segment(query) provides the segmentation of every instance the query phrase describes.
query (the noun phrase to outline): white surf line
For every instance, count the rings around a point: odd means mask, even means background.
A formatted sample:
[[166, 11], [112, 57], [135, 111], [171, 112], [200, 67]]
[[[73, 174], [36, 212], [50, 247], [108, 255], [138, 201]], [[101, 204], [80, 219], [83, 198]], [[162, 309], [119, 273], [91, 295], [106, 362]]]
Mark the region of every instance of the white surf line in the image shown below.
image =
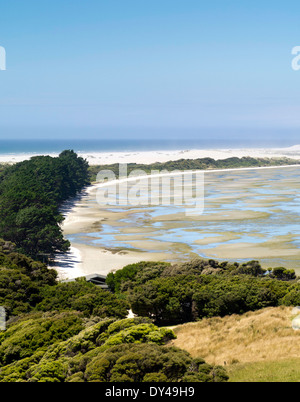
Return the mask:
[[95, 189], [104, 187], [111, 186], [123, 183], [146, 179], [159, 177], [174, 176], [190, 174], [205, 173], [210, 173], [229, 172], [251, 170], [272, 169], [285, 168], [289, 168], [300, 167], [298, 163], [297, 165], [268, 166], [264, 167], [246, 167], [238, 168], [220, 169], [192, 170], [176, 171], [164, 173], [154, 174], [149, 174], [138, 176], [127, 177], [123, 179], [117, 179], [108, 181], [103, 183], [99, 183], [93, 184], [85, 190], [89, 193]]

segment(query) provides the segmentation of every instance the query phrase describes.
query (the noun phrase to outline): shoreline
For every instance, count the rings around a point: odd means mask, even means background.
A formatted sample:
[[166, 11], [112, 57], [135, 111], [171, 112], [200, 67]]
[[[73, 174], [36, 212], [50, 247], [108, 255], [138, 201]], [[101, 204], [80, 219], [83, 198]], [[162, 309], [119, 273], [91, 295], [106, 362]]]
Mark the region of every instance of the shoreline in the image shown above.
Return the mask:
[[[169, 256], [163, 252], [159, 253], [151, 252], [147, 253], [143, 251], [131, 250], [124, 250], [112, 251], [107, 247], [98, 247], [77, 243], [71, 241], [71, 250], [60, 261], [59, 258], [54, 267], [58, 272], [60, 278], [64, 280], [66, 276], [70, 279], [80, 276], [97, 273], [105, 275], [112, 271], [118, 270], [129, 264], [136, 263], [142, 261], [153, 261], [166, 260]], [[98, 216], [94, 213], [89, 211], [85, 205], [80, 204], [80, 195], [76, 199], [69, 202], [69, 206], [65, 210], [65, 220], [62, 226], [64, 235], [80, 233], [81, 232], [88, 232], [87, 227], [91, 232], [97, 230], [93, 226], [111, 217], [114, 212], [100, 211]], [[287, 165], [283, 166], [249, 167], [224, 169], [204, 170], [199, 171], [206, 173], [243, 171], [248, 170], [253, 170], [291, 168], [300, 167], [300, 165]], [[82, 194], [93, 197], [91, 193], [101, 186], [107, 186], [116, 184], [119, 180], [112, 180], [114, 181], [97, 184], [93, 184], [84, 189]], [[125, 181], [136, 180], [136, 178], [129, 177], [120, 181]], [[172, 176], [172, 172], [166, 174]], [[140, 180], [144, 176], [139, 176]], [[183, 172], [177, 174], [185, 174]]]
[[[284, 148], [223, 148], [172, 150], [134, 151], [106, 151], [102, 152], [98, 151], [74, 151], [80, 156], [87, 160], [90, 165], [104, 165], [118, 163], [126, 163], [149, 164], [159, 162], [175, 161], [181, 159], [196, 159], [209, 157], [218, 160], [235, 157], [273, 158], [281, 158], [300, 159], [300, 145]], [[38, 153], [0, 154], [0, 163], [5, 163], [12, 164], [23, 161], [35, 156], [48, 155], [54, 157], [58, 157], [59, 153], [50, 152], [52, 153]]]
[[[98, 274], [106, 276], [109, 273], [121, 269], [125, 266], [143, 261], [159, 261], [166, 255], [162, 254], [146, 253], [143, 252], [122, 250], [117, 252], [112, 252], [111, 250], [100, 247], [98, 247], [82, 244], [75, 243], [71, 248], [73, 252], [69, 254], [73, 260], [73, 266], [66, 267], [62, 267], [57, 264], [50, 266], [58, 271], [58, 279], [61, 280], [72, 279], [92, 274]], [[78, 260], [74, 261], [72, 254], [77, 256]], [[69, 266], [71, 262], [66, 256], [67, 263]]]
[[54, 269], [58, 272], [58, 279], [63, 280], [76, 278], [82, 276], [82, 254], [78, 248], [71, 245], [70, 249], [68, 252], [57, 255], [56, 259], [53, 264], [50, 265], [49, 268]]

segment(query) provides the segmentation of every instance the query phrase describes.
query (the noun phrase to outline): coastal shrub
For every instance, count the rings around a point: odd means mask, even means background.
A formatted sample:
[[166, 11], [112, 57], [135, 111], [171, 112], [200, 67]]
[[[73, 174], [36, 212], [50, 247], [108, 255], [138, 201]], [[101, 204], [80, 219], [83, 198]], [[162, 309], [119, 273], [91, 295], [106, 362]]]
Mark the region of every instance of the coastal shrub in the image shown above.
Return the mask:
[[[267, 275], [267, 271], [263, 269], [258, 261], [251, 261], [242, 264], [236, 263], [230, 263], [226, 261], [219, 262], [212, 259], [206, 260], [199, 258], [197, 258], [190, 261], [175, 264], [160, 262], [141, 262], [128, 265], [114, 273], [110, 273], [107, 275], [106, 282], [112, 292], [118, 293], [126, 292], [132, 289], [137, 285], [144, 284], [149, 281], [156, 278], [163, 278], [172, 277], [180, 275], [191, 275], [195, 277], [202, 275], [244, 275], [258, 277], [263, 277]], [[288, 279], [294, 279], [293, 274]], [[279, 274], [276, 279], [280, 279]], [[283, 278], [287, 279], [287, 276]]]
[[58, 360], [59, 361], [43, 361], [39, 364], [37, 366], [33, 366], [27, 371], [26, 375], [30, 378], [30, 382], [63, 382], [67, 375], [68, 366], [67, 362], [63, 362]]
[[197, 317], [193, 317], [192, 304], [193, 300], [192, 299], [195, 283], [195, 278], [191, 276], [184, 276], [180, 276], [165, 278], [158, 278], [149, 281], [144, 284], [138, 285], [128, 292], [128, 300], [132, 310], [136, 315], [152, 318], [154, 319], [156, 323], [164, 324], [181, 323], [192, 320]]
[[108, 274], [106, 278], [106, 282], [110, 290], [117, 293], [124, 289], [127, 284], [127, 288], [132, 283], [138, 282], [139, 283], [144, 283], [151, 279], [158, 277], [162, 273], [164, 269], [170, 265], [169, 263], [159, 262], [147, 262], [143, 261], [138, 263], [132, 264], [126, 266], [122, 269], [118, 270], [114, 273], [112, 272]]
[[101, 333], [97, 339], [96, 343], [100, 346], [103, 345], [102, 350], [110, 346], [122, 343], [143, 343], [148, 342], [160, 344], [164, 344], [168, 341], [176, 338], [172, 330], [165, 328], [159, 328], [152, 323], [150, 319], [142, 317], [137, 317], [135, 318], [118, 320], [110, 324], [105, 332]]
[[290, 269], [287, 269], [283, 267], [275, 267], [277, 268], [273, 268], [269, 274], [269, 277], [278, 279], [286, 281], [288, 281], [296, 279], [296, 275], [294, 270]]
[[127, 310], [128, 306], [126, 302], [117, 298], [116, 296], [109, 292], [100, 288], [95, 285], [85, 281], [73, 281], [75, 282], [59, 283], [54, 286], [45, 286], [40, 290], [41, 302], [36, 305], [36, 310], [46, 311], [57, 310], [63, 310], [67, 309], [80, 311], [86, 316], [96, 315], [103, 318], [108, 317], [125, 318], [127, 315]]
[[219, 262], [213, 259], [207, 260], [198, 258], [187, 262], [174, 264], [155, 262], [147, 263], [143, 262], [129, 265], [109, 276], [108, 280], [111, 290], [126, 298], [133, 312], [139, 316], [150, 318], [161, 325], [173, 325], [196, 320], [204, 317], [221, 316], [232, 314], [241, 314], [245, 312], [267, 307], [280, 305], [284, 297], [289, 293], [296, 277], [294, 271], [279, 268], [269, 271], [262, 268], [260, 263], [255, 260], [240, 264], [239, 263]]
[[152, 382], [156, 383], [163, 382], [167, 382], [167, 377], [162, 373], [147, 373], [143, 378], [143, 382]]
[[257, 277], [260, 276], [264, 276], [267, 271], [261, 267], [260, 263], [257, 261], [249, 261], [249, 262], [239, 265], [233, 270], [230, 271], [234, 274], [243, 274]]
[[84, 374], [86, 381], [111, 382], [176, 382], [188, 380], [190, 374], [193, 378], [193, 381], [205, 382], [222, 381], [227, 381], [228, 377], [225, 370], [218, 369], [207, 364], [204, 374], [199, 366], [195, 364], [191, 356], [187, 352], [177, 348], [161, 346], [154, 344], [126, 344], [128, 345], [115, 346], [107, 350], [102, 354], [95, 357], [88, 363]]
[[[174, 161], [168, 161], [162, 163], [158, 162], [150, 164], [145, 164], [129, 163], [127, 166], [128, 175], [132, 170], [140, 169], [147, 173], [151, 173], [152, 170], [158, 171], [165, 170], [197, 170], [220, 169], [229, 168], [252, 167], [277, 166], [284, 165], [295, 165], [299, 163], [297, 160], [288, 158], [262, 158], [244, 157], [240, 158], [236, 157], [232, 157], [224, 159], [220, 159], [216, 160], [212, 158], [206, 157], [207, 158], [189, 159], [181, 159]], [[119, 175], [119, 163], [103, 165], [93, 165], [89, 167], [89, 173], [91, 181], [95, 181], [99, 171], [106, 169], [113, 171], [117, 178]]]
[[[207, 365], [203, 359], [193, 359], [189, 353], [178, 348], [165, 345], [170, 339], [174, 339], [174, 334], [170, 329], [159, 328], [142, 318], [127, 319], [123, 320], [92, 318], [97, 323], [91, 324], [77, 312], [66, 312], [60, 313], [32, 314], [15, 323], [10, 324], [1, 348], [2, 367], [0, 367], [0, 382], [17, 381], [34, 382], [125, 382], [182, 381], [187, 376], [192, 374], [194, 381], [227, 381], [228, 377], [216, 376], [217, 367]], [[105, 347], [98, 346], [101, 335], [105, 335]], [[18, 342], [20, 347], [14, 355], [12, 353]], [[88, 326], [80, 330], [84, 325]]]
[[41, 301], [40, 291], [43, 286], [51, 286], [56, 284], [57, 271], [48, 268], [44, 263], [35, 261], [28, 257], [19, 253], [15, 252], [15, 246], [11, 243], [0, 240], [0, 305], [5, 308], [7, 318], [31, 311], [37, 303]]
[[280, 281], [269, 278], [240, 275], [179, 275], [172, 277], [160, 277], [143, 284], [135, 286], [126, 293], [133, 312], [141, 316], [152, 318], [161, 325], [172, 325], [195, 320], [203, 317], [222, 316], [233, 314], [239, 314], [271, 306], [277, 306], [281, 303], [281, 299], [290, 291], [293, 282]]
[[86, 281], [80, 281], [65, 283], [57, 283], [57, 272], [53, 269], [49, 269], [46, 264], [42, 263], [15, 251], [15, 246], [11, 243], [0, 240], [0, 305], [5, 308], [6, 316], [7, 319], [32, 311], [49, 311], [76, 310], [82, 312], [84, 316], [88, 317], [93, 315], [104, 318], [106, 317], [125, 318], [127, 314], [128, 305], [126, 301], [118, 298], [112, 293], [102, 289], [93, 284]]
[[78, 333], [84, 328], [83, 317], [79, 312], [69, 312], [55, 313], [53, 312], [43, 316], [41, 313], [31, 314], [20, 319], [6, 329], [2, 336], [0, 347], [0, 367], [13, 362], [19, 360], [32, 356], [38, 349], [44, 348], [58, 341], [64, 340]]
[[133, 326], [136, 325], [146, 323], [151, 324], [152, 322], [150, 319], [142, 317], [135, 317], [133, 318], [127, 318], [122, 320], [118, 320], [110, 324], [106, 331], [108, 335], [111, 335]]
[[[164, 328], [160, 329], [153, 324], [144, 324], [140, 324], [134, 325], [115, 334], [109, 336], [102, 346], [100, 350], [104, 350], [112, 346], [120, 344], [131, 343], [155, 343], [160, 345], [164, 344], [168, 341], [175, 338], [173, 331]], [[98, 337], [98, 343], [100, 340]]]
[[300, 284], [298, 283], [292, 286], [287, 294], [281, 299], [281, 303], [282, 305], [291, 306], [300, 306]]

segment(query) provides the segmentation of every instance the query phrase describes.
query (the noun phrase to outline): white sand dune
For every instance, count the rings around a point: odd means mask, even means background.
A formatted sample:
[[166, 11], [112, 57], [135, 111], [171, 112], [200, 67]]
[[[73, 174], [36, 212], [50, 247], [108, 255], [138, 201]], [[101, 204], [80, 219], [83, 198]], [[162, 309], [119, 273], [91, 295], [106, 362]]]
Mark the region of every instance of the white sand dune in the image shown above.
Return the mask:
[[[188, 159], [195, 159], [209, 157], [218, 160], [233, 157], [243, 157], [247, 156], [261, 158], [284, 157], [288, 157], [294, 159], [300, 159], [300, 145], [294, 145], [296, 146], [285, 148], [250, 148], [236, 149], [232, 148], [224, 149], [204, 149], [182, 150], [171, 150], [143, 151], [121, 152], [78, 152], [78, 155], [83, 157], [92, 165], [119, 163], [139, 163], [148, 164], [158, 162], [166, 162], [171, 160]], [[25, 153], [23, 154], [4, 154], [0, 155], [0, 163], [14, 163], [29, 159], [39, 154]], [[50, 156], [57, 156], [59, 155], [54, 153]]]

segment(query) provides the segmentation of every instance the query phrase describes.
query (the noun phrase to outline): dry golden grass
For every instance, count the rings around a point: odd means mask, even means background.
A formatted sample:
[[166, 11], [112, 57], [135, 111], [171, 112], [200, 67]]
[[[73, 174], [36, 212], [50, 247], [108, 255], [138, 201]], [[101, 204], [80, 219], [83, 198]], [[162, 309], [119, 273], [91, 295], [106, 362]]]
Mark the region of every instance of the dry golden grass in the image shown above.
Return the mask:
[[249, 312], [242, 315], [234, 315], [221, 318], [214, 318], [204, 319], [195, 323], [190, 323], [178, 326], [173, 329], [178, 338], [172, 342], [172, 344], [186, 350], [194, 357], [202, 357], [210, 364], [228, 365], [236, 363], [247, 363], [286, 360], [292, 358], [300, 358], [300, 330], [296, 331], [292, 328], [292, 320], [295, 316], [292, 315], [292, 308], [282, 306], [263, 309], [255, 312]]

